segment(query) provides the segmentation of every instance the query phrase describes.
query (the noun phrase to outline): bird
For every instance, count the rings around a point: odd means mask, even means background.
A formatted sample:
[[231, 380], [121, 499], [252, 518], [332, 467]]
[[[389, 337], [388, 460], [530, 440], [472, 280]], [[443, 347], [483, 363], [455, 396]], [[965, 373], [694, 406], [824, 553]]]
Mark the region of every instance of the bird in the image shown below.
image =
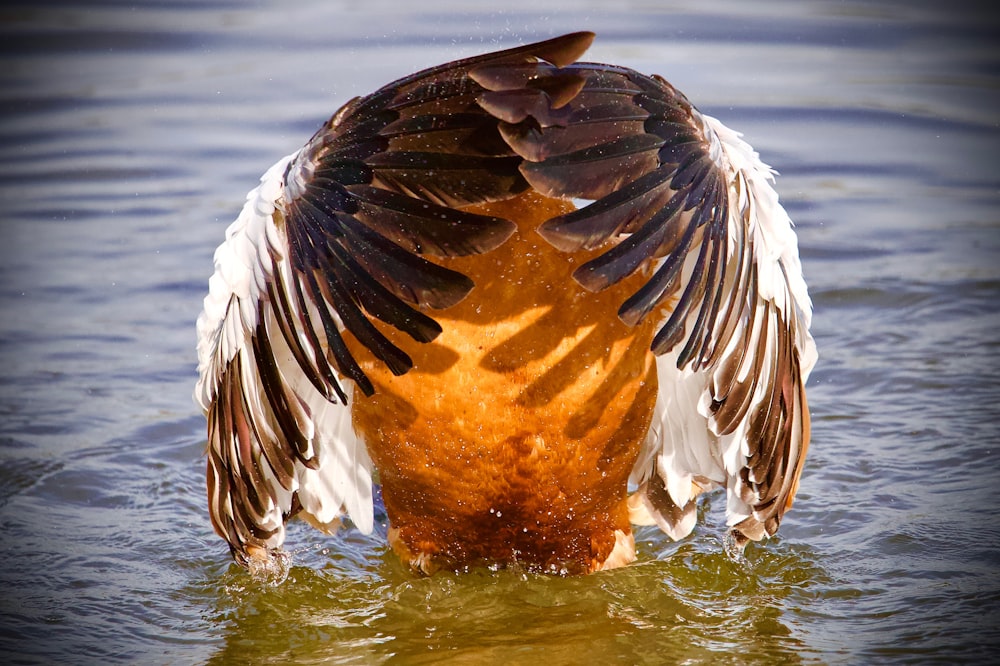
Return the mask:
[[206, 489], [211, 524], [238, 563], [253, 573], [283, 560], [287, 523], [296, 517], [331, 535], [347, 520], [364, 534], [374, 530], [376, 485], [382, 494], [390, 549], [418, 576], [485, 566], [574, 576], [624, 566], [636, 560], [634, 526], [656, 525], [673, 540], [685, 539], [696, 526], [698, 495], [715, 489], [725, 493], [725, 542], [740, 554], [745, 544], [773, 536], [796, 494], [811, 435], [806, 383], [818, 355], [810, 330], [812, 310], [794, 227], [774, 188], [776, 174], [737, 133], [698, 109], [664, 78], [621, 66], [581, 61], [596, 35], [579, 32], [426, 68], [346, 103], [299, 149], [267, 169], [218, 247], [197, 330], [198, 374], [194, 397], [207, 418]]

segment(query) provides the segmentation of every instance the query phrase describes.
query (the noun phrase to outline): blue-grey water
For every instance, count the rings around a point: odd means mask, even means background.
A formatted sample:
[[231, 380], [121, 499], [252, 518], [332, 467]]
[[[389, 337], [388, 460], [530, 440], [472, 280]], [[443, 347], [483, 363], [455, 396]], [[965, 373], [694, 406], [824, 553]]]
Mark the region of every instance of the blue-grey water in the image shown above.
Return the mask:
[[[691, 663], [982, 663], [1000, 651], [1000, 569], [998, 512], [1000, 297], [1000, 61], [996, 18], [956, 3], [912, 2], [585, 2], [275, 2], [122, 2], [6, 3], [0, 13], [0, 659], [5, 663]], [[348, 529], [331, 539], [300, 526], [289, 535], [295, 566], [280, 588], [257, 584], [235, 566], [210, 528], [204, 504], [204, 421], [190, 397], [195, 375], [194, 324], [212, 267], [212, 252], [264, 168], [303, 143], [340, 104], [420, 67], [580, 28], [599, 33], [588, 58], [663, 74], [702, 109], [738, 129], [781, 174], [777, 187], [798, 228], [803, 265], [813, 298], [820, 361], [809, 382], [814, 438], [798, 499], [776, 538], [735, 563], [722, 553], [721, 501], [708, 497], [701, 506], [702, 524], [689, 539], [675, 544], [654, 530], [639, 531], [639, 563], [626, 569], [580, 578], [551, 578], [499, 571], [415, 578], [386, 549], [384, 523], [368, 538]]]

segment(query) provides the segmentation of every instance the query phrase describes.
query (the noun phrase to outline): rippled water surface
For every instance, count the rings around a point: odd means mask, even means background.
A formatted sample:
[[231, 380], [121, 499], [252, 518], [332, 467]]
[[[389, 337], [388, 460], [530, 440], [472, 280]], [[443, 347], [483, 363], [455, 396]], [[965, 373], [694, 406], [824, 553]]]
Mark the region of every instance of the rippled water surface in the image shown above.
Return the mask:
[[[536, 3], [350, 3], [29, 3], [0, 10], [0, 202], [0, 651], [6, 662], [279, 663], [852, 663], [984, 661], [1000, 647], [1000, 588], [997, 523], [1000, 180], [997, 167], [1000, 67], [989, 17], [955, 12], [956, 3], [656, 3]], [[589, 58], [665, 75], [703, 110], [741, 131], [781, 174], [777, 187], [797, 225], [821, 358], [810, 382], [814, 440], [798, 499], [778, 537], [734, 563], [721, 552], [722, 501], [706, 498], [700, 528], [680, 544], [649, 530], [639, 531], [640, 562], [629, 568], [582, 578], [549, 578], [507, 571], [414, 578], [386, 551], [384, 523], [369, 538], [349, 529], [332, 538], [296, 526], [289, 538], [295, 566], [279, 588], [258, 584], [234, 566], [208, 524], [203, 497], [204, 421], [189, 396], [195, 379], [194, 326], [218, 241], [265, 167], [302, 144], [341, 103], [421, 66], [576, 29], [599, 32]]]

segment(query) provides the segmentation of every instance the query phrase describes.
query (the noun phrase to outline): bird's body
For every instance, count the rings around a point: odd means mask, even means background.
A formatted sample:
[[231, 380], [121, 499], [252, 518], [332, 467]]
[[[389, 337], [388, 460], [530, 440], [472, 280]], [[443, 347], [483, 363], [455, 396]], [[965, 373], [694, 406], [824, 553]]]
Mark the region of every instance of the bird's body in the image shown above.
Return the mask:
[[378, 470], [394, 550], [419, 571], [513, 562], [540, 571], [585, 572], [622, 565], [635, 558], [631, 524], [656, 524], [677, 539], [693, 527], [695, 494], [713, 484], [726, 487], [728, 521], [738, 542], [773, 534], [796, 489], [809, 434], [804, 383], [816, 355], [808, 330], [810, 310], [791, 225], [769, 184], [770, 172], [734, 133], [696, 110], [667, 83], [620, 67], [574, 62], [593, 36], [582, 33], [421, 71], [345, 106], [306, 146], [267, 172], [216, 254], [216, 270], [199, 324], [199, 400], [209, 418], [208, 499], [214, 526], [242, 564], [268, 560], [282, 546], [285, 521], [298, 514], [321, 529], [333, 530], [346, 512], [363, 531], [372, 527], [372, 470]]
[[626, 496], [628, 478], [649, 427], [657, 392], [655, 365], [649, 346], [656, 328], [651, 324], [630, 328], [615, 317], [621, 301], [639, 285], [640, 276], [595, 296], [570, 279], [575, 265], [536, 234], [538, 224], [574, 208], [571, 204], [534, 195], [521, 196], [477, 209], [517, 222], [518, 231], [486, 260], [482, 256], [458, 258], [441, 264], [460, 270], [476, 283], [476, 294], [438, 315], [443, 333], [427, 345], [412, 345], [413, 370], [397, 378], [358, 344], [351, 347], [376, 388], [371, 398], [356, 397], [353, 410], [355, 428], [367, 444], [381, 479], [386, 507], [393, 517], [395, 546], [425, 569], [437, 566], [420, 555], [432, 555], [446, 563], [527, 561], [548, 570], [588, 570], [602, 565], [619, 539], [630, 534]]

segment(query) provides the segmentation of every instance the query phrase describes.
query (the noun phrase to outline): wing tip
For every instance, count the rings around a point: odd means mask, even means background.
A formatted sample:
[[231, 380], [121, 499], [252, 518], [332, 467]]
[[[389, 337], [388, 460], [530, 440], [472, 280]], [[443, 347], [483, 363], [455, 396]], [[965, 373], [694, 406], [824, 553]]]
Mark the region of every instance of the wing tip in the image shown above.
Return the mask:
[[531, 46], [535, 55], [558, 67], [565, 67], [577, 61], [589, 48], [597, 35], [591, 31], [577, 31], [539, 42]]

